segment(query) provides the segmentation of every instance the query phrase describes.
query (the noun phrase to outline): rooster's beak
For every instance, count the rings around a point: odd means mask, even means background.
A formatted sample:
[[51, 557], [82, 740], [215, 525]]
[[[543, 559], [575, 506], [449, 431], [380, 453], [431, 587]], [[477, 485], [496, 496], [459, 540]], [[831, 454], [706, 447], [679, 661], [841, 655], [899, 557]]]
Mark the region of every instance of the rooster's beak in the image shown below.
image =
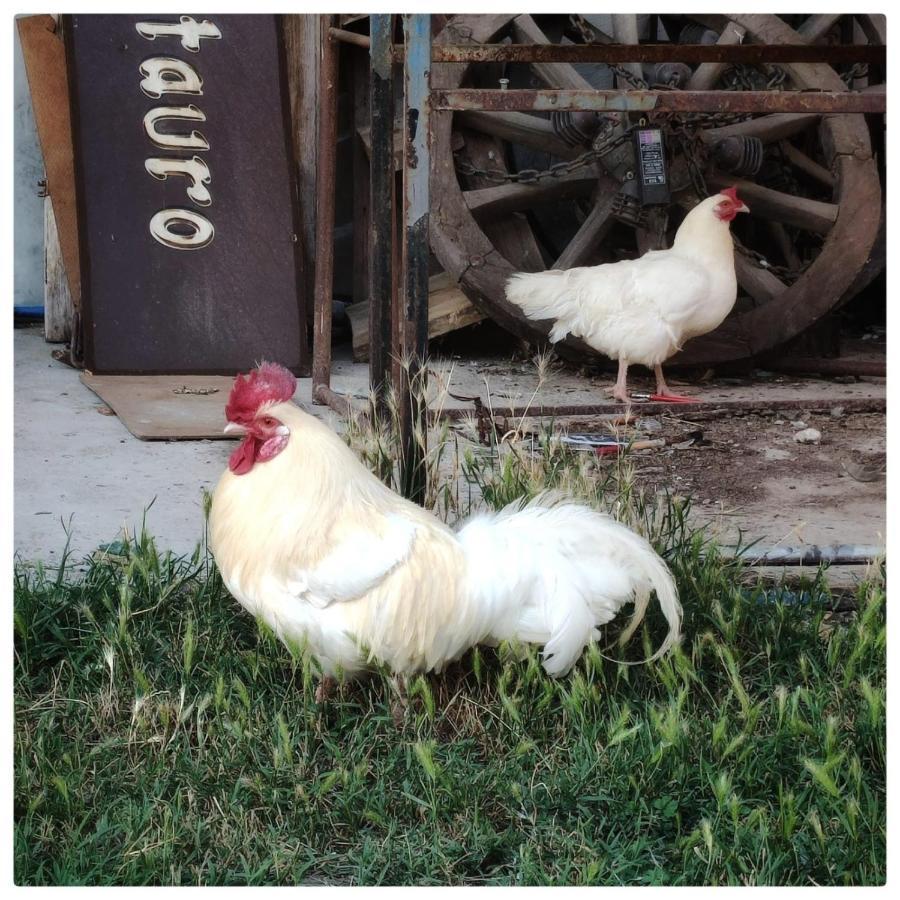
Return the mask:
[[228, 434], [234, 433], [237, 434], [245, 434], [247, 429], [243, 426], [233, 422], [229, 422], [223, 430], [223, 433]]
[[737, 210], [738, 213], [749, 213], [750, 211], [749, 207], [742, 203], [740, 207]]

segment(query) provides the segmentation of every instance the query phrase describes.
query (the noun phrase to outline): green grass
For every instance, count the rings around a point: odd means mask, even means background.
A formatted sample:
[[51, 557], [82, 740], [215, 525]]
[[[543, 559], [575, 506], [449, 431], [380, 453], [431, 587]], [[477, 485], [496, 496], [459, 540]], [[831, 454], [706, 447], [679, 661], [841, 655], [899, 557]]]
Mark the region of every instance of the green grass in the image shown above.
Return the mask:
[[[885, 877], [885, 597], [882, 572], [858, 587], [849, 612], [837, 613], [823, 577], [810, 581], [804, 603], [770, 602], [770, 593], [686, 524], [685, 504], [670, 499], [650, 504], [633, 491], [625, 463], [594, 471], [546, 440], [534, 458], [507, 446], [457, 455], [465, 482], [494, 506], [552, 484], [580, 492], [651, 534], [675, 571], [685, 610], [685, 640], [673, 655], [647, 666], [620, 666], [590, 649], [572, 675], [555, 682], [544, 675], [536, 652], [508, 646], [469, 654], [445, 675], [414, 679], [404, 711], [387, 676], [379, 673], [317, 706], [314, 664], [289, 652], [236, 606], [203, 551], [188, 559], [159, 554], [148, 535], [119, 542], [80, 567], [65, 563], [57, 572], [19, 563], [15, 576], [15, 877], [18, 884], [882, 884]], [[651, 617], [641, 640], [609, 652], [638, 660], [660, 640], [664, 623]], [[470, 502], [454, 486], [431, 496], [451, 520]]]

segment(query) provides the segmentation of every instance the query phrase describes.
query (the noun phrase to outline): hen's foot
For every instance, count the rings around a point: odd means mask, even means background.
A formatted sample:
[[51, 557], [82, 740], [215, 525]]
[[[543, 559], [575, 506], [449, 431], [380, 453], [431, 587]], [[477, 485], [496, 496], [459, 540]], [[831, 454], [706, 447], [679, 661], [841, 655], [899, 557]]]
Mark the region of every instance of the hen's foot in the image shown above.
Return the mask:
[[339, 685], [337, 679], [331, 676], [324, 676], [317, 686], [314, 699], [316, 703], [322, 703], [333, 698], [337, 693]]

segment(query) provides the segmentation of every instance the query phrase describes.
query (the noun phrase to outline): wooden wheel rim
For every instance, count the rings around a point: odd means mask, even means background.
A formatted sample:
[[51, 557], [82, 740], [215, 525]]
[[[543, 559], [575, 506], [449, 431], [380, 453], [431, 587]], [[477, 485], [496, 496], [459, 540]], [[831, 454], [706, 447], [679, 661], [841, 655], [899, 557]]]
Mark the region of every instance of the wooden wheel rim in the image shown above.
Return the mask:
[[[799, 334], [836, 305], [868, 260], [877, 236], [880, 218], [870, 212], [881, 207], [881, 190], [863, 114], [822, 116], [818, 128], [826, 159], [836, 179], [832, 200], [839, 209], [817, 258], [796, 281], [768, 303], [730, 316], [715, 332], [694, 339], [672, 360], [672, 364], [705, 365], [747, 358], [772, 349]], [[539, 343], [545, 342], [552, 323], [527, 320], [518, 308], [505, 299], [504, 283], [515, 270], [484, 233], [466, 203], [457, 176], [452, 149], [453, 114], [444, 113], [434, 116], [431, 233], [432, 249], [443, 266], [477, 307], [515, 335]], [[508, 15], [454, 16], [435, 39], [438, 43], [491, 42], [516, 16]], [[729, 17], [756, 40], [768, 43], [803, 43], [800, 34], [773, 15], [736, 15]], [[840, 91], [848, 89], [838, 74], [825, 64], [787, 64], [783, 66], [798, 87]], [[436, 63], [431, 71], [433, 88], [459, 88], [470, 67]], [[568, 337], [559, 347], [565, 355], [588, 361], [597, 359], [598, 354], [579, 340]]]

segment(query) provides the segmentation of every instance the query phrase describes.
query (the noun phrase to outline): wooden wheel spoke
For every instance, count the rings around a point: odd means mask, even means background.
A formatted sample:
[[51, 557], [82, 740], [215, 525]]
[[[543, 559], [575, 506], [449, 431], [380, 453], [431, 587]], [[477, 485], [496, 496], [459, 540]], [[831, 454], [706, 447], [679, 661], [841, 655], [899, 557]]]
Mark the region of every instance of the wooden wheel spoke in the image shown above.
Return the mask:
[[[550, 64], [534, 63], [530, 66], [550, 88], [562, 90], [569, 89], [593, 89], [592, 85], [571, 65], [558, 63]], [[513, 28], [517, 41], [524, 43], [547, 44], [552, 43], [532, 17], [524, 13], [513, 21]]]
[[830, 188], [834, 188], [836, 181], [834, 175], [826, 168], [786, 141], [782, 144], [782, 150], [787, 160], [800, 171]]
[[735, 271], [738, 282], [742, 289], [761, 305], [769, 302], [788, 289], [787, 285], [783, 282], [769, 270], [756, 265], [748, 258], [740, 253], [735, 253]]
[[819, 114], [809, 113], [768, 114], [767, 115], [726, 126], [706, 130], [702, 134], [703, 140], [708, 143], [715, 143], [728, 137], [735, 136], [759, 137], [765, 144], [791, 137], [802, 132], [820, 118]]
[[511, 213], [529, 209], [538, 204], [554, 200], [574, 198], [590, 194], [596, 186], [597, 180], [596, 172], [586, 169], [557, 178], [546, 178], [536, 184], [510, 183], [466, 191], [462, 194], [470, 212], [480, 220], [492, 219]]
[[461, 126], [526, 147], [546, 152], [562, 159], [572, 159], [581, 152], [581, 148], [573, 148], [560, 138], [553, 129], [550, 120], [525, 113], [517, 112], [465, 111], [455, 113], [455, 119]]
[[806, 41], [810, 43], [814, 43], [820, 38], [826, 34], [835, 23], [840, 18], [841, 14], [812, 14], [797, 30], [798, 34]]
[[706, 178], [709, 188], [720, 189], [736, 184], [738, 193], [751, 210], [751, 215], [822, 234], [827, 233], [832, 227], [837, 218], [839, 206], [835, 204], [812, 200], [764, 187], [749, 181], [732, 179], [718, 175], [713, 175]]
[[[614, 37], [618, 43], [635, 45], [639, 43], [639, 35], [636, 14], [617, 14], [612, 17]], [[643, 79], [643, 73], [641, 63], [624, 63], [622, 68], [626, 70], [636, 79]], [[631, 87], [626, 79], [616, 76], [617, 86], [627, 90]]]
[[598, 199], [591, 211], [561, 255], [551, 267], [557, 269], [569, 269], [583, 264], [588, 258], [591, 252], [604, 237], [613, 224], [613, 205], [618, 185], [610, 179], [601, 179], [598, 192]]
[[[694, 72], [685, 86], [685, 90], [707, 90], [712, 89], [725, 67], [725, 63], [702, 63]], [[721, 34], [717, 42], [718, 45], [734, 45], [742, 43], [746, 33], [745, 29], [735, 23], [729, 22]]]

